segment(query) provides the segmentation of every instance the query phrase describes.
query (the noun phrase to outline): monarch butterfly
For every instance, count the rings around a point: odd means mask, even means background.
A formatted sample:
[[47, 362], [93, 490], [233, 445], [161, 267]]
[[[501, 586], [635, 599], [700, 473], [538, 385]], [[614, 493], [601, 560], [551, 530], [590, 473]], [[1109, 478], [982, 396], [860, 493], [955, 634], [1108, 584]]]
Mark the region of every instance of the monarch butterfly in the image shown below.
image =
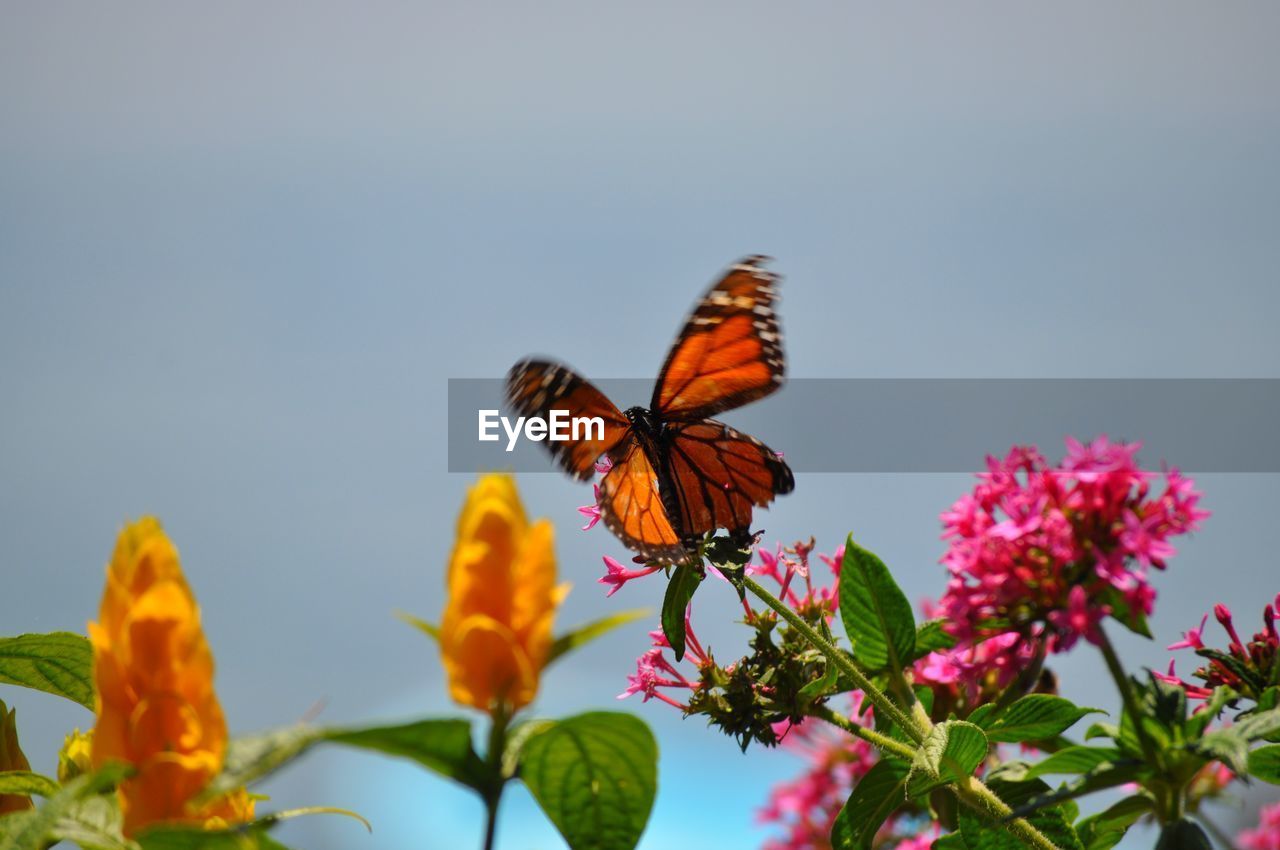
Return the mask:
[[589, 480], [601, 455], [613, 463], [600, 484], [600, 513], [608, 528], [628, 547], [647, 560], [670, 564], [686, 562], [700, 539], [713, 529], [727, 529], [736, 540], [748, 539], [753, 507], [765, 507], [777, 496], [794, 490], [793, 473], [781, 457], [758, 440], [709, 417], [769, 395], [784, 381], [785, 367], [779, 324], [773, 308], [779, 277], [763, 268], [770, 258], [752, 255], [733, 265], [708, 289], [687, 320], [659, 372], [649, 408], [634, 407], [622, 412], [592, 384], [562, 364], [532, 359], [518, 362], [507, 375], [507, 398], [520, 415], [546, 417], [551, 410], [568, 410], [571, 417], [600, 417], [605, 425], [584, 439], [545, 443], [564, 470], [579, 480]]

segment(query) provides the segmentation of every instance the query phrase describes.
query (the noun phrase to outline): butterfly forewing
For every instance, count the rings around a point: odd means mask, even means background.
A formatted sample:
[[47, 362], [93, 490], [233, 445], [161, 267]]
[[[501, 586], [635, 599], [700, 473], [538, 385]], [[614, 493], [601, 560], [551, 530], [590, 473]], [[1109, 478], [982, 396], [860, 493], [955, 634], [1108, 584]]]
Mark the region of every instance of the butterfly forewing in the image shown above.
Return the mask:
[[781, 384], [785, 371], [780, 327], [774, 309], [778, 276], [763, 268], [767, 258], [754, 254], [734, 265], [707, 291], [690, 316], [669, 353], [655, 387], [651, 408], [662, 419], [701, 419], [769, 395]]
[[604, 394], [583, 378], [565, 366], [547, 361], [527, 360], [516, 364], [508, 373], [506, 389], [508, 400], [521, 416], [549, 418], [551, 410], [567, 410], [570, 417], [599, 417], [604, 423], [603, 432], [585, 427], [579, 432], [585, 437], [579, 440], [549, 441], [545, 443], [561, 466], [578, 480], [587, 480], [593, 475], [595, 462], [621, 442], [627, 435], [631, 423]]
[[766, 507], [776, 496], [791, 492], [794, 487], [794, 478], [788, 465], [763, 443], [720, 422], [710, 419], [670, 426], [664, 435], [666, 465], [664, 496], [669, 511], [687, 541], [699, 537], [714, 529], [723, 528], [734, 534], [749, 531], [753, 507]]

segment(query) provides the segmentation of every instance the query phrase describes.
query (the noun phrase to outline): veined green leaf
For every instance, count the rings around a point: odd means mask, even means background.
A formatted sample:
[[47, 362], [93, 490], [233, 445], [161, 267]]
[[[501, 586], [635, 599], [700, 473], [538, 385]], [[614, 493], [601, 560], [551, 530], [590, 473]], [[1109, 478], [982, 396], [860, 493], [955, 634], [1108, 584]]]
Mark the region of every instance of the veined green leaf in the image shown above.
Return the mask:
[[[82, 775], [65, 784], [36, 810], [0, 818], [0, 850], [37, 850], [45, 846], [55, 838], [56, 827], [60, 820], [72, 812], [79, 802], [112, 787], [131, 772], [129, 766], [113, 762], [98, 771]], [[16, 818], [13, 823], [8, 822], [10, 818]]]
[[945, 621], [938, 619], [925, 621], [917, 627], [915, 640], [914, 655], [917, 659], [934, 652], [955, 647], [956, 639], [945, 630]]
[[971, 776], [986, 757], [989, 747], [987, 739], [981, 728], [971, 723], [953, 720], [936, 724], [920, 745], [912, 764], [908, 787], [912, 796], [918, 796], [935, 787]]
[[493, 782], [492, 769], [481, 760], [473, 748], [470, 722], [463, 719], [430, 719], [405, 724], [362, 728], [334, 729], [325, 732], [324, 740], [410, 759], [438, 773], [475, 789], [485, 789]]
[[1062, 749], [1033, 765], [1028, 772], [1026, 778], [1033, 779], [1052, 774], [1084, 774], [1096, 769], [1102, 765], [1115, 763], [1123, 757], [1121, 751], [1116, 748], [1104, 747], [1073, 746]]
[[1237, 774], [1243, 774], [1248, 771], [1249, 751], [1247, 738], [1239, 732], [1239, 725], [1211, 731], [1200, 738], [1191, 748], [1200, 753], [1211, 757], [1221, 762]]
[[901, 670], [915, 655], [916, 626], [910, 604], [884, 564], [877, 556], [859, 546], [850, 535], [847, 539], [841, 572], [839, 608], [856, 660], [872, 669], [891, 667]]
[[0, 683], [14, 684], [50, 693], [76, 702], [92, 711], [94, 707], [94, 691], [92, 675], [92, 651], [89, 641], [84, 636], [68, 632], [56, 632], [47, 634], [28, 634], [0, 639]]
[[51, 797], [61, 788], [55, 780], [30, 771], [20, 771], [12, 771], [0, 772], [0, 795], [15, 795]]
[[682, 659], [685, 651], [686, 629], [686, 610], [704, 576], [699, 566], [685, 562], [676, 567], [669, 580], [664, 599], [661, 615], [661, 623], [663, 631], [677, 661]]
[[1280, 784], [1280, 743], [1257, 748], [1248, 753], [1247, 764], [1249, 775], [1272, 784]]
[[404, 724], [363, 727], [325, 728], [294, 726], [269, 731], [258, 735], [235, 738], [229, 743], [223, 771], [197, 799], [208, 800], [259, 780], [300, 756], [316, 744], [326, 741], [410, 759], [438, 773], [475, 789], [487, 788], [492, 780], [491, 770], [476, 754], [472, 745], [470, 724], [467, 720], [450, 718], [421, 720]]
[[906, 783], [912, 767], [905, 762], [886, 757], [877, 762], [855, 785], [849, 798], [838, 814], [831, 833], [831, 843], [834, 850], [871, 850], [875, 835], [888, 817], [898, 808], [906, 803]]
[[598, 638], [618, 627], [649, 616], [648, 609], [632, 609], [615, 613], [588, 623], [556, 638], [552, 644], [546, 664], [550, 664], [565, 654]]
[[979, 716], [977, 711], [969, 718], [984, 729], [989, 740], [994, 742], [1013, 743], [1047, 740], [1059, 735], [1083, 717], [1091, 713], [1102, 713], [1100, 709], [1079, 707], [1064, 698], [1045, 694], [1030, 694], [1019, 699], [992, 717], [990, 712], [984, 712]]
[[656, 791], [657, 743], [646, 725], [633, 715], [609, 712], [592, 712], [560, 720], [526, 740], [520, 758], [520, 777], [572, 850], [632, 850], [640, 838], [652, 807]]
[[97, 794], [80, 799], [58, 819], [51, 832], [51, 838], [75, 844], [83, 850], [139, 850], [136, 842], [124, 837], [122, 833], [123, 820], [118, 798], [115, 794]]

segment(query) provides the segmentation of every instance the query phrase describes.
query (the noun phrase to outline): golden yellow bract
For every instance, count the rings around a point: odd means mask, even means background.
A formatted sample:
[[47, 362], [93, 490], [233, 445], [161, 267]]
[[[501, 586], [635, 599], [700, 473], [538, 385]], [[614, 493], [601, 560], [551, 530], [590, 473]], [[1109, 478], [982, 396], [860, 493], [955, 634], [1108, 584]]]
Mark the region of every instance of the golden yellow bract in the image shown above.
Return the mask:
[[172, 822], [220, 825], [252, 818], [252, 803], [241, 791], [197, 808], [190, 803], [221, 769], [227, 742], [227, 727], [213, 687], [213, 659], [201, 626], [199, 609], [181, 570], [177, 551], [154, 518], [144, 518], [123, 528], [109, 566], [98, 621], [87, 626], [93, 648], [97, 722], [92, 737], [92, 762], [96, 768], [115, 760], [133, 765], [137, 771], [119, 786], [125, 833], [131, 835], [149, 824]]
[[568, 591], [568, 585], [557, 586], [552, 524], [544, 519], [529, 524], [512, 477], [504, 474], [485, 474], [470, 490], [457, 523], [456, 540], [448, 567], [447, 584], [448, 597], [440, 628], [440, 648], [453, 700], [488, 712], [500, 707], [513, 712], [531, 702], [537, 693], [540, 674], [550, 650], [552, 627], [556, 609]]

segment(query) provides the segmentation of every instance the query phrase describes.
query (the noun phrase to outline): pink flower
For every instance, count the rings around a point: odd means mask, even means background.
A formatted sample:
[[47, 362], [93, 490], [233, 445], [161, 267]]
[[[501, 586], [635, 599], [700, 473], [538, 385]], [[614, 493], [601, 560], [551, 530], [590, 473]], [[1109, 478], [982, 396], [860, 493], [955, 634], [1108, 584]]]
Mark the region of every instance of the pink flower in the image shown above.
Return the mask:
[[1050, 640], [1049, 650], [1055, 652], [1068, 650], [1081, 637], [1095, 644], [1101, 640], [1097, 625], [1109, 612], [1108, 606], [1090, 605], [1084, 587], [1077, 585], [1068, 593], [1068, 605], [1066, 609], [1054, 611], [1048, 615], [1049, 621], [1056, 629]]
[[622, 563], [611, 557], [603, 555], [603, 561], [608, 572], [597, 581], [599, 583], [611, 586], [606, 595], [610, 597], [629, 581], [649, 575], [663, 568], [659, 566], [647, 567], [634, 570], [627, 569]]
[[588, 518], [587, 524], [582, 527], [582, 531], [587, 531], [594, 527], [601, 519], [600, 496], [600, 489], [598, 485], [593, 485], [595, 502], [593, 504], [576, 508], [579, 513]]
[[1194, 649], [1200, 649], [1204, 647], [1202, 640], [1202, 635], [1208, 619], [1208, 614], [1205, 614], [1198, 628], [1190, 629], [1184, 632], [1182, 640], [1172, 643], [1165, 648], [1171, 651], [1185, 648]]
[[611, 458], [604, 454], [594, 465], [595, 471], [602, 476], [607, 474], [612, 469], [613, 465]]
[[1280, 801], [1263, 807], [1260, 812], [1260, 820], [1257, 828], [1241, 831], [1237, 837], [1237, 842], [1243, 850], [1280, 850]]

